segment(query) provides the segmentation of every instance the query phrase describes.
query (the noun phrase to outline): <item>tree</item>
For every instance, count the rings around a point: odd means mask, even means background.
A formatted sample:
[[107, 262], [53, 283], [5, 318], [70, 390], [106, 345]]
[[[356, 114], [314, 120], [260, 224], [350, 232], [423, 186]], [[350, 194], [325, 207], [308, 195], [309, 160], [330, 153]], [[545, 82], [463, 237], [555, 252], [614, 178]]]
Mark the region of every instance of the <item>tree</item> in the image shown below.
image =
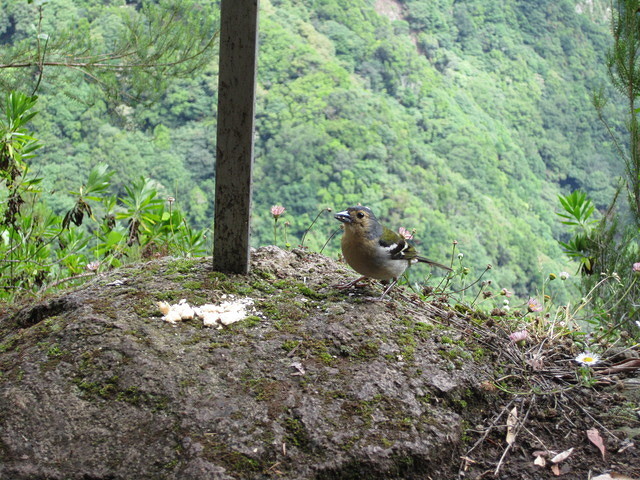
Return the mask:
[[[65, 9], [73, 13], [75, 7], [72, 1], [25, 0], [16, 2], [4, 0], [0, 2], [3, 12], [7, 14], [7, 22], [0, 24], [0, 34], [9, 33], [16, 41], [2, 50], [0, 57], [0, 69], [11, 72], [0, 80], [0, 87], [7, 90], [21, 89], [35, 95], [43, 81], [53, 81], [63, 72], [72, 72], [97, 85], [112, 96], [127, 100], [137, 100], [160, 94], [169, 78], [188, 77], [211, 61], [211, 55], [203, 55], [212, 49], [217, 38], [216, 27], [216, 9], [213, 1], [174, 0], [146, 1], [138, 5], [103, 6], [83, 9], [83, 15], [58, 15], [56, 24], [51, 24], [46, 14], [49, 9]], [[36, 26], [35, 33], [9, 31], [17, 16], [31, 15]]]
[[[612, 12], [612, 29], [614, 40], [614, 44], [607, 54], [607, 65], [610, 78], [614, 86], [626, 99], [628, 110], [628, 152], [619, 145], [618, 151], [625, 163], [630, 206], [637, 226], [640, 227], [640, 135], [637, 100], [640, 93], [640, 0], [618, 0]], [[601, 96], [596, 98], [596, 106], [602, 117], [604, 103]]]
[[[573, 226], [577, 230], [570, 241], [562, 244], [567, 254], [580, 260], [583, 274], [582, 287], [584, 297], [591, 301], [592, 323], [607, 326], [610, 331], [625, 327], [633, 330], [640, 314], [637, 302], [640, 289], [635, 265], [640, 254], [640, 130], [637, 101], [640, 89], [640, 0], [620, 0], [612, 3], [612, 20], [613, 46], [607, 53], [606, 60], [609, 76], [614, 86], [624, 97], [626, 105], [626, 123], [628, 138], [621, 138], [611, 126], [605, 114], [606, 101], [602, 90], [594, 95], [593, 100], [600, 119], [605, 125], [625, 166], [626, 181], [621, 183], [607, 210], [595, 226], [589, 219], [595, 208], [585, 194], [578, 192], [559, 198], [566, 213], [559, 214], [565, 219], [562, 223]], [[631, 221], [616, 209], [619, 195], [626, 184]]]

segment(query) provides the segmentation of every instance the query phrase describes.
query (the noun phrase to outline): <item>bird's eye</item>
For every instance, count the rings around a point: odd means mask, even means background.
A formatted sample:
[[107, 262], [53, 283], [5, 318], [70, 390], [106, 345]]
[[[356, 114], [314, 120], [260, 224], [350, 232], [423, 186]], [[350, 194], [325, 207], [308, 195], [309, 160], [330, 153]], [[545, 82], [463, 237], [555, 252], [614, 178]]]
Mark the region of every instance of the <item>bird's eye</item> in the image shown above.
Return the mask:
[[360, 212], [357, 213], [357, 217], [360, 218], [364, 218], [365, 214], [364, 213], [360, 211]]

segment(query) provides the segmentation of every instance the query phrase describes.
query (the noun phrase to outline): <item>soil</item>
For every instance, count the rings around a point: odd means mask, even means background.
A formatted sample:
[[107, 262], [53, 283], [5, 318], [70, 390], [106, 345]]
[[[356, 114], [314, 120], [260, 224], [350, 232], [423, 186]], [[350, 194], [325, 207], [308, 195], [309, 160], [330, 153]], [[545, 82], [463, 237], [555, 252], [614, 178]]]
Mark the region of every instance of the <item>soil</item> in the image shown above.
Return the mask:
[[[497, 310], [490, 316], [451, 304], [448, 298], [424, 298], [398, 287], [383, 301], [371, 300], [382, 292], [378, 284], [343, 291], [335, 286], [355, 278], [347, 266], [317, 254], [264, 247], [252, 253], [252, 270], [249, 276], [225, 275], [211, 270], [211, 259], [188, 260], [165, 258], [101, 274], [82, 287], [0, 313], [0, 479], [481, 479], [585, 479], [607, 474], [640, 480], [638, 348], [610, 348], [598, 366], [581, 372], [573, 360], [580, 348], [570, 337], [530, 337], [524, 346], [509, 341], [509, 319]], [[174, 324], [162, 320], [157, 302], [177, 303], [182, 299], [195, 306], [250, 298], [254, 308], [244, 320], [222, 328], [205, 327], [197, 317]], [[595, 432], [602, 438], [605, 456], [587, 435]], [[553, 457], [571, 451], [563, 461]]]

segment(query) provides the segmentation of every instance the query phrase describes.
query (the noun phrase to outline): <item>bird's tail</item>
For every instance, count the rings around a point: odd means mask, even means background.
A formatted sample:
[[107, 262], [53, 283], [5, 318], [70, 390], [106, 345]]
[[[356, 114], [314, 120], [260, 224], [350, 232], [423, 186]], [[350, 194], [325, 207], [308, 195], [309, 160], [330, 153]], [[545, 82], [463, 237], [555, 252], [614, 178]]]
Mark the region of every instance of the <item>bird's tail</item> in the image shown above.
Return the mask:
[[418, 256], [417, 258], [418, 262], [426, 263], [433, 266], [441, 268], [448, 271], [452, 271], [453, 270], [449, 267], [444, 265], [428, 259], [423, 257]]

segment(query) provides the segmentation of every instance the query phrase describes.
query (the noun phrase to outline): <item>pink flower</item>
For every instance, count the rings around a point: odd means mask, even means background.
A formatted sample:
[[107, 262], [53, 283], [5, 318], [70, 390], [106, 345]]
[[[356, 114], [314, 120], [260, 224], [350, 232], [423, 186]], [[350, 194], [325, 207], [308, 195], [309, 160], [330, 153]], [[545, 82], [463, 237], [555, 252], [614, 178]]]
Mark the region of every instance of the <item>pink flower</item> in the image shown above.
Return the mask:
[[527, 303], [527, 307], [529, 312], [538, 312], [543, 310], [543, 307], [539, 300], [535, 298], [530, 298]]
[[514, 292], [509, 291], [507, 288], [503, 288], [499, 294], [507, 297], [511, 297], [513, 293]]
[[270, 211], [274, 218], [277, 219], [282, 215], [283, 215], [286, 210], [285, 207], [279, 205], [275, 205], [271, 207]]
[[412, 232], [403, 227], [399, 227], [399, 229], [398, 231], [401, 236], [408, 240], [414, 239], [413, 238], [413, 236]]
[[512, 333], [509, 335], [509, 339], [514, 343], [521, 345], [523, 345], [528, 337], [528, 332], [527, 334], [526, 328], [525, 330], [519, 331]]
[[88, 270], [91, 271], [97, 271], [99, 268], [101, 264], [99, 261], [94, 261], [89, 263], [84, 267]]
[[632, 271], [636, 274], [640, 274], [640, 262], [638, 262], [633, 264]]

